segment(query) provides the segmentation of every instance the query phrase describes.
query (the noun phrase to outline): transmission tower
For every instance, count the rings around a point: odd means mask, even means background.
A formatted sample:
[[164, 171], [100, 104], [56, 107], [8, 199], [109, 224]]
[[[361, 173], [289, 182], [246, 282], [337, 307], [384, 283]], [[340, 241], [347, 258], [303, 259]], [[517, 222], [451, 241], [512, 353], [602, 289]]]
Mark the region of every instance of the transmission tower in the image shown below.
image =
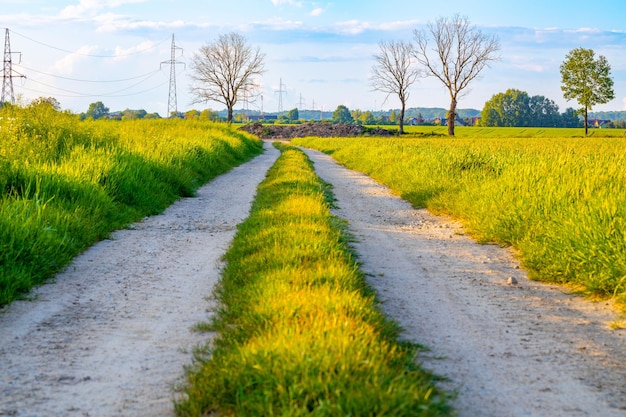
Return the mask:
[[[7, 102], [14, 104], [15, 102], [13, 83], [13, 78], [16, 77], [25, 78], [25, 76], [18, 73], [14, 74], [12, 67], [12, 54], [10, 44], [9, 29], [6, 27], [5, 32], [4, 64], [3, 71], [3, 78], [2, 95], [0, 101], [0, 106]], [[21, 58], [21, 53], [17, 52]]]
[[304, 109], [305, 103], [301, 93], [300, 92], [298, 107], [300, 109]]
[[286, 87], [282, 82], [282, 78], [280, 78], [279, 89], [275, 92], [279, 94], [278, 108], [278, 112], [281, 113], [283, 112], [283, 105], [282, 98], [283, 94], [286, 94], [286, 90], [282, 89], [285, 87]]
[[171, 52], [171, 60], [161, 62], [161, 66], [164, 64], [170, 64], [169, 96], [168, 94], [168, 111], [169, 117], [178, 117], [177, 101], [176, 84], [176, 76], [175, 69], [177, 64], [184, 64], [184, 63], [176, 61], [176, 50], [182, 50], [182, 48], [176, 47], [175, 42], [174, 34], [172, 35]]

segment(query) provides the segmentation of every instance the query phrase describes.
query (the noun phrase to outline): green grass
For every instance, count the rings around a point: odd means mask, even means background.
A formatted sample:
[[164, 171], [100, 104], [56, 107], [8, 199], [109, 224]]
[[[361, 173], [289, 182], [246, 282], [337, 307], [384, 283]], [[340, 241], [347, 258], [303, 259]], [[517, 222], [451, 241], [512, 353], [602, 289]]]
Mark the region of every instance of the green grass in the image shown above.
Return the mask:
[[225, 125], [177, 120], [154, 120], [119, 122], [80, 122], [76, 116], [55, 111], [52, 107], [42, 104], [23, 108], [6, 105], [0, 113], [0, 307], [27, 293], [32, 287], [43, 283], [66, 265], [76, 255], [111, 232], [145, 216], [159, 213], [179, 197], [192, 195], [201, 184], [261, 152], [260, 142]]
[[494, 138], [445, 138], [297, 139], [292, 143], [319, 149], [330, 154], [341, 163], [367, 174], [387, 185], [416, 207], [425, 207], [436, 213], [450, 215], [461, 220], [476, 240], [514, 246], [523, 264], [534, 279], [571, 285], [592, 297], [614, 298], [626, 305], [626, 143], [624, 138]]
[[259, 188], [250, 216], [239, 228], [232, 245], [224, 257], [227, 263], [215, 295], [221, 308], [208, 328], [220, 332], [212, 346], [198, 353], [197, 361], [188, 374], [187, 399], [175, 405], [179, 416], [205, 416], [215, 412], [224, 416], [437, 416], [450, 415], [445, 397], [434, 389], [432, 377], [417, 367], [414, 361], [416, 346], [397, 342], [398, 328], [380, 313], [373, 293], [367, 286], [348, 248], [343, 224], [329, 213], [328, 188], [315, 174], [305, 154], [292, 148], [286, 148]]
[[[506, 127], [455, 126], [455, 136], [458, 138], [564, 138], [584, 138], [584, 128], [538, 128]], [[447, 126], [404, 126], [405, 132], [407, 136], [422, 137], [448, 137], [448, 130]], [[594, 129], [589, 129], [589, 137], [626, 137], [626, 129]], [[397, 130], [397, 126], [380, 126], [385, 128]]]

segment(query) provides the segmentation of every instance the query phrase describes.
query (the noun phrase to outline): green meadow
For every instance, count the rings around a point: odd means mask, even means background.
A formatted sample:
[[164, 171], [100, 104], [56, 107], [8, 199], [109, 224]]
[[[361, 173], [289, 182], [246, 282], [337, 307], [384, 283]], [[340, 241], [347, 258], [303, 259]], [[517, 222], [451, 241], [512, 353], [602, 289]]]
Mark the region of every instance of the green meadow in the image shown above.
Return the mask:
[[[455, 138], [561, 138], [584, 138], [584, 128], [542, 128], [530, 127], [526, 128], [514, 127], [491, 127], [469, 126], [455, 126]], [[442, 137], [448, 137], [447, 126], [404, 126], [405, 132], [408, 136], [423, 137], [427, 136]], [[589, 129], [589, 137], [595, 138], [600, 137], [626, 137], [626, 129]]]
[[218, 332], [218, 337], [211, 346], [197, 352], [195, 365], [189, 371], [185, 399], [176, 405], [178, 416], [224, 415], [253, 416], [437, 416], [451, 415], [445, 397], [435, 389], [432, 377], [414, 363], [417, 346], [397, 342], [399, 328], [379, 312], [374, 294], [368, 287], [349, 249], [344, 224], [330, 214], [330, 188], [317, 177], [309, 160], [303, 152], [287, 147], [259, 187], [249, 218], [240, 225], [231, 247], [225, 255], [226, 266], [214, 295], [221, 307], [212, 322], [200, 327]]
[[[435, 213], [449, 215], [461, 221], [469, 233], [480, 242], [514, 247], [523, 265], [536, 280], [565, 284], [592, 297], [613, 298], [624, 303], [626, 299], [626, 149], [626, 139], [620, 130], [594, 130], [592, 136], [584, 138], [580, 129], [489, 129], [478, 135], [476, 127], [460, 128], [457, 138], [431, 136], [425, 126], [412, 130], [407, 138], [307, 138], [294, 140], [293, 144], [319, 149], [330, 154], [339, 162], [351, 168], [365, 173], [385, 184], [415, 207], [425, 207]], [[572, 137], [556, 136], [557, 131]]]
[[191, 196], [201, 184], [262, 152], [261, 141], [221, 124], [176, 120], [100, 121], [82, 122], [74, 115], [55, 111], [50, 105], [42, 103], [23, 108], [6, 105], [0, 110], [0, 306], [25, 295], [32, 287], [43, 283], [66, 265], [75, 256], [97, 241], [107, 237], [111, 231], [121, 228], [148, 215], [159, 213], [179, 197]]

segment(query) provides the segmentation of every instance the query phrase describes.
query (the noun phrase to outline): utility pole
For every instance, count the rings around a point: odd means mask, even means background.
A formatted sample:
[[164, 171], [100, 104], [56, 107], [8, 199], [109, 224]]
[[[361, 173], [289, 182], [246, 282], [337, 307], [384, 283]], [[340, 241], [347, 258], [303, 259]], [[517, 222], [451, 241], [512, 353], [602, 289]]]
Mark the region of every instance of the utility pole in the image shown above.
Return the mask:
[[260, 95], [261, 103], [261, 117], [262, 119], [264, 115], [264, 111], [263, 104], [264, 106], [263, 99], [263, 94]]
[[[18, 73], [15, 76], [12, 67], [12, 54], [10, 44], [9, 30], [7, 27], [5, 30], [4, 65], [3, 70], [3, 78], [2, 95], [0, 101], [0, 106], [7, 102], [14, 104], [15, 102], [13, 83], [13, 77], [27, 78], [23, 75]], [[21, 52], [15, 52], [19, 54], [21, 59]]]
[[161, 66], [164, 64], [170, 64], [169, 96], [168, 94], [168, 111], [169, 117], [178, 117], [177, 101], [176, 84], [176, 77], [175, 70], [176, 64], [184, 64], [184, 63], [176, 61], [176, 50], [182, 50], [182, 48], [176, 47], [175, 42], [174, 34], [172, 35], [171, 52], [171, 60], [161, 62]]
[[283, 89], [283, 87], [287, 87], [282, 83], [282, 78], [280, 78], [279, 88], [280, 89], [275, 92], [279, 94], [278, 111], [278, 113], [282, 113], [283, 112], [283, 108], [282, 95], [285, 94], [286, 94], [286, 90]]
[[304, 109], [305, 104], [301, 93], [300, 92], [298, 107], [300, 110]]

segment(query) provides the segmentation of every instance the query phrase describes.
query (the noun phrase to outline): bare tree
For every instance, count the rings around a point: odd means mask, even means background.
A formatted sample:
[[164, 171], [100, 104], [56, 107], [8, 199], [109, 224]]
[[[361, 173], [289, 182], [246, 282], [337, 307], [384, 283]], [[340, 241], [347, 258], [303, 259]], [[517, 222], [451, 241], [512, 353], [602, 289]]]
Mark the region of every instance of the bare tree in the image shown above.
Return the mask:
[[[419, 63], [425, 67], [427, 76], [433, 76], [439, 79], [449, 91], [451, 101], [448, 116], [448, 134], [454, 137], [454, 130], [457, 104], [459, 99], [467, 93], [467, 87], [481, 72], [492, 61], [500, 59], [496, 54], [500, 48], [499, 39], [495, 36], [488, 36], [476, 28], [471, 26], [467, 18], [457, 14], [450, 18], [439, 18], [435, 24], [429, 22], [428, 31], [415, 29], [414, 34], [416, 43], [415, 56]], [[429, 48], [429, 41], [432, 37], [434, 48]]]
[[264, 71], [264, 55], [258, 47], [254, 49], [247, 44], [246, 40], [242, 35], [235, 33], [222, 35], [213, 43], [209, 43], [201, 47], [198, 53], [194, 54], [191, 64], [192, 78], [193, 82], [190, 91], [194, 99], [193, 103], [203, 103], [209, 101], [213, 101], [226, 105], [228, 112], [228, 123], [232, 123], [233, 115], [233, 109], [238, 100], [255, 88], [254, 77], [261, 75]]
[[406, 105], [409, 97], [409, 88], [415, 81], [419, 73], [419, 69], [413, 65], [414, 57], [413, 59], [414, 51], [410, 43], [399, 41], [383, 41], [379, 43], [380, 50], [379, 54], [373, 55], [376, 63], [372, 68], [371, 82], [374, 89], [382, 92], [387, 93], [387, 98], [392, 94], [397, 94], [401, 104], [401, 110], [399, 120], [399, 133], [404, 134], [404, 117]]

